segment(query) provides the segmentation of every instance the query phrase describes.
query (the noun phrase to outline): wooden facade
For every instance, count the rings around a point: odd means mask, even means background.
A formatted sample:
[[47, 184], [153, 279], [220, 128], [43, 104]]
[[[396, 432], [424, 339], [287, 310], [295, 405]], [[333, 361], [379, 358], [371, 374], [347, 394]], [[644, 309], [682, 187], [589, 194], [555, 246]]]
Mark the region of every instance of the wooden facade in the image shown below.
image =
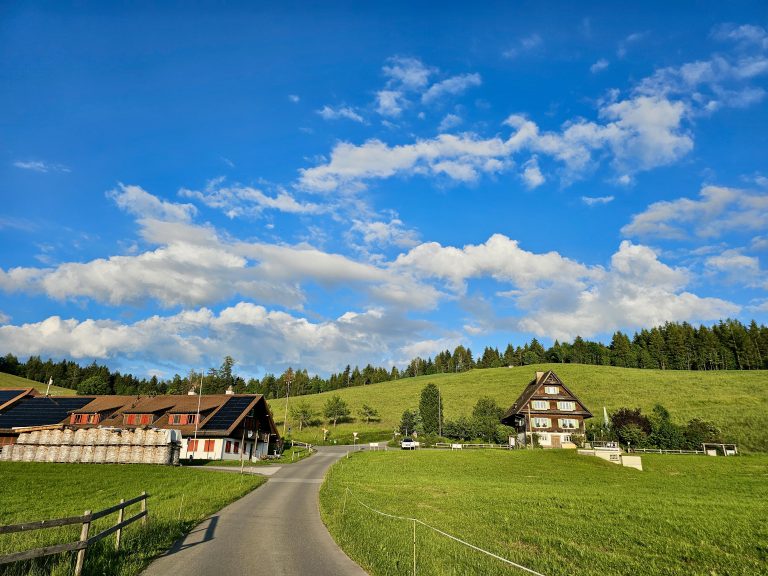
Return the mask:
[[501, 422], [506, 425], [514, 427], [526, 442], [531, 442], [535, 433], [541, 446], [549, 448], [575, 448], [572, 438], [573, 434], [584, 435], [584, 420], [591, 418], [592, 414], [583, 403], [560, 379], [552, 370], [545, 372], [537, 372], [535, 377], [527, 386], [521, 395], [503, 416]]

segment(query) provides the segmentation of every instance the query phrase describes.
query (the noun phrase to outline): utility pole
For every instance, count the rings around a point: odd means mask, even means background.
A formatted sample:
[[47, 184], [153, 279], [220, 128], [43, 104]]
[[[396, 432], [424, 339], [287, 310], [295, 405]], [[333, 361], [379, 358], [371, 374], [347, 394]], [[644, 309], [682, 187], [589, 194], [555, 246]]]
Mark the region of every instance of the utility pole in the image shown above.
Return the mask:
[[288, 410], [288, 404], [289, 398], [290, 386], [292, 379], [292, 374], [288, 371], [286, 378], [287, 385], [286, 398], [285, 413], [283, 431], [283, 437], [285, 437], [286, 431], [287, 420]]

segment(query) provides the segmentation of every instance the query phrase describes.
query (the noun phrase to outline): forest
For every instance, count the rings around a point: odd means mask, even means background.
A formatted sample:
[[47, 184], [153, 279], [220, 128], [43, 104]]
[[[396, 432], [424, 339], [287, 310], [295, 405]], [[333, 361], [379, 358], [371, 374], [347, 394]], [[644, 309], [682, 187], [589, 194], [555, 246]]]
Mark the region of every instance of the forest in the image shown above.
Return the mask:
[[610, 345], [577, 337], [571, 342], [555, 342], [547, 349], [535, 338], [521, 346], [507, 345], [502, 353], [498, 348], [486, 347], [476, 359], [471, 350], [459, 344], [453, 351], [446, 350], [433, 357], [412, 359], [404, 369], [376, 367], [369, 364], [363, 368], [347, 366], [343, 371], [324, 378], [316, 374], [310, 376], [307, 370], [289, 368], [278, 376], [268, 373], [260, 379], [252, 378], [246, 380], [234, 372], [236, 361], [227, 355], [219, 368], [210, 368], [206, 374], [193, 371], [184, 376], [177, 374], [170, 379], [142, 378], [112, 370], [95, 362], [83, 366], [71, 360], [43, 360], [37, 355], [22, 361], [10, 353], [0, 358], [0, 371], [44, 383], [52, 377], [56, 385], [75, 390], [80, 394], [117, 394], [124, 395], [183, 394], [202, 385], [203, 394], [222, 393], [230, 387], [237, 393], [258, 393], [270, 398], [284, 397], [290, 388], [291, 397], [395, 380], [399, 378], [509, 366], [520, 366], [545, 362], [602, 365], [646, 369], [679, 370], [745, 370], [768, 369], [768, 327], [753, 321], [746, 325], [737, 320], [727, 319], [711, 326], [671, 323], [633, 333], [632, 337], [619, 331], [613, 334]]

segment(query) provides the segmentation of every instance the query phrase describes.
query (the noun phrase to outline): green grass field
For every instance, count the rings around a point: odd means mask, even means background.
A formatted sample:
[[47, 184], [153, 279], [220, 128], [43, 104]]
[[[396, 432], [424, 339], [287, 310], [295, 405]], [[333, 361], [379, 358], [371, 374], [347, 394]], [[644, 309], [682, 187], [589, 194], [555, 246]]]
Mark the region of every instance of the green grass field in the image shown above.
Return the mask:
[[[35, 381], [13, 375], [0, 372], [0, 388], [34, 388], [40, 392], [45, 393], [47, 388], [47, 384], [40, 383]], [[76, 391], [69, 389], [56, 386], [51, 386], [50, 390], [50, 394], [55, 395], [75, 395]]]
[[[553, 369], [600, 419], [604, 405], [610, 411], [623, 406], [641, 408], [648, 414], [655, 403], [662, 403], [671, 413], [674, 421], [684, 423], [695, 417], [712, 421], [723, 431], [726, 440], [738, 443], [743, 450], [768, 452], [768, 371], [675, 371], [645, 370], [570, 364], [546, 364], [520, 367], [477, 370], [464, 373], [426, 376], [293, 398], [289, 402], [307, 401], [319, 414], [330, 395], [338, 394], [349, 404], [355, 421], [338, 425], [335, 429], [325, 424], [331, 431], [330, 438], [342, 443], [352, 443], [352, 431], [358, 432], [362, 441], [391, 438], [404, 410], [417, 408], [421, 389], [431, 381], [440, 387], [446, 419], [453, 419], [463, 414], [469, 416], [477, 398], [490, 395], [505, 409], [513, 403], [537, 371]], [[322, 425], [306, 427], [299, 434], [297, 426], [288, 415], [294, 438], [318, 444], [322, 439]], [[380, 421], [366, 424], [356, 414], [364, 402], [380, 411]], [[285, 399], [276, 399], [269, 402], [278, 425], [281, 429], [285, 406]]]
[[[129, 499], [146, 491], [150, 496], [148, 501], [149, 521], [145, 530], [139, 522], [126, 527], [121, 552], [114, 553], [114, 537], [108, 537], [87, 551], [84, 574], [131, 576], [139, 573], [151, 559], [171, 546], [174, 541], [208, 516], [265, 482], [264, 478], [248, 474], [243, 475], [200, 469], [141, 465], [16, 463], [0, 461], [0, 525], [79, 515], [86, 510], [97, 511], [118, 503], [121, 498]], [[9, 535], [0, 535], [0, 554], [78, 540], [80, 525]], [[71, 575], [74, 565], [74, 553], [43, 558], [34, 564], [18, 563], [0, 568], [0, 574], [9, 575], [44, 574]], [[97, 521], [91, 529], [93, 533], [115, 523], [116, 514]], [[139, 510], [138, 503], [127, 511], [126, 518]]]
[[[414, 518], [547, 576], [586, 575], [768, 575], [768, 456], [717, 457], [643, 455], [643, 473], [570, 451], [397, 451], [360, 453], [333, 466], [320, 493], [321, 514], [339, 546], [374, 576], [412, 574], [413, 523], [379, 516], [364, 507], [361, 503], [390, 514]], [[418, 575], [451, 575], [525, 574], [446, 538], [420, 525], [416, 529]]]

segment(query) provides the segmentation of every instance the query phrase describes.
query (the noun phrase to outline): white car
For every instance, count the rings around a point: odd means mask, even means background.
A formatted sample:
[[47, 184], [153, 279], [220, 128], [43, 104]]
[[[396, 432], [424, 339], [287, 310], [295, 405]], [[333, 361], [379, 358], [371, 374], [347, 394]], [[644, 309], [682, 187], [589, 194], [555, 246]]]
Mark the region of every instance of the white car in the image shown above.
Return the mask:
[[406, 450], [412, 450], [416, 449], [419, 445], [419, 443], [408, 437], [406, 437], [401, 440], [401, 449]]

